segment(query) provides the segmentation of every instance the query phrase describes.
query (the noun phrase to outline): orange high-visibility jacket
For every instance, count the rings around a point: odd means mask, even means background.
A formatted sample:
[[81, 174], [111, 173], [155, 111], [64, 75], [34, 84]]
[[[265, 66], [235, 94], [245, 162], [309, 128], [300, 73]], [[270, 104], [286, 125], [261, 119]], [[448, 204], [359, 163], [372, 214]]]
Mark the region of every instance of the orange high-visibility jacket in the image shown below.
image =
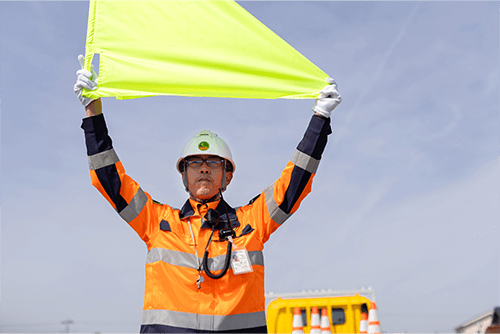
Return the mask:
[[[147, 245], [146, 275], [145, 292], [141, 332], [210, 332], [219, 331], [242, 332], [266, 332], [263, 246], [272, 233], [296, 211], [304, 197], [310, 192], [312, 181], [331, 130], [329, 118], [313, 116], [302, 140], [278, 180], [266, 188], [247, 205], [234, 209], [223, 201], [193, 206], [189, 199], [180, 210], [157, 202], [132, 179], [126, 173], [114, 150], [102, 114], [83, 120], [92, 183]], [[236, 248], [246, 247], [252, 264], [252, 272], [235, 275], [231, 269], [220, 279], [211, 279], [201, 270], [203, 282], [197, 287], [200, 264], [212, 229], [202, 217], [209, 207], [219, 211], [221, 224], [230, 227], [229, 219], [236, 233], [234, 240]], [[209, 254], [208, 266], [215, 275], [223, 268], [228, 241], [220, 241], [217, 232], [208, 248]]]

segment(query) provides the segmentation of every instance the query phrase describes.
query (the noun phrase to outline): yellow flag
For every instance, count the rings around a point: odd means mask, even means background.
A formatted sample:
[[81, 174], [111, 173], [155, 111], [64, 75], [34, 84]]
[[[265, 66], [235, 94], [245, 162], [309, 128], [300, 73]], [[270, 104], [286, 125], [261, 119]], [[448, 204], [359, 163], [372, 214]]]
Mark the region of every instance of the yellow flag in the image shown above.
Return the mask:
[[115, 96], [119, 99], [164, 95], [271, 99], [278, 98], [315, 98], [326, 83], [326, 74], [234, 1], [90, 1], [85, 62], [85, 68], [89, 69], [94, 55], [99, 53], [99, 89], [84, 92], [84, 96], [92, 98]]

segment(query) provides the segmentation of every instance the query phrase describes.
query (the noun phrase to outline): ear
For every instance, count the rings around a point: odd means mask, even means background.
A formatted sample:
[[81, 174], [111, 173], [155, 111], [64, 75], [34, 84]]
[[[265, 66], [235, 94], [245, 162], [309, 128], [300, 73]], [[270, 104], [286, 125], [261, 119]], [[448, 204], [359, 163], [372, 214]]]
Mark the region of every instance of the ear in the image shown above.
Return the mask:
[[226, 172], [226, 188], [230, 183], [231, 181], [233, 176], [233, 172], [228, 172], [230, 171]]

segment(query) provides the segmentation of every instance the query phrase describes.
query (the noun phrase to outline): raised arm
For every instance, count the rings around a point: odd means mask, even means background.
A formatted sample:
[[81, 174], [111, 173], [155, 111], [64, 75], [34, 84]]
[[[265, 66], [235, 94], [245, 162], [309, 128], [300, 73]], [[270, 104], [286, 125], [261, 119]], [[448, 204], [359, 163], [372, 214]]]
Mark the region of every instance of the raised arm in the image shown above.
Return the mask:
[[138, 183], [128, 176], [113, 147], [112, 141], [108, 134], [108, 130], [102, 112], [101, 98], [93, 100], [82, 96], [82, 88], [95, 89], [97, 85], [97, 76], [94, 71], [90, 72], [82, 68], [77, 73], [77, 81], [74, 90], [85, 109], [87, 117], [83, 119], [82, 126], [84, 131], [92, 183], [107, 200], [116, 211], [139, 235], [146, 243], [152, 232], [157, 226], [149, 222], [157, 221], [157, 211], [150, 195], [142, 190]]
[[313, 108], [315, 112], [303, 137], [298, 145], [292, 158], [282, 172], [280, 178], [264, 190], [259, 197], [250, 204], [242, 208], [242, 212], [251, 216], [257, 226], [257, 230], [262, 241], [266, 242], [272, 233], [292, 215], [298, 208], [302, 200], [310, 193], [313, 179], [315, 175], [323, 152], [327, 142], [327, 136], [331, 134], [330, 119], [331, 112], [341, 101], [334, 79], [328, 78], [329, 85], [323, 89]]
[[98, 99], [91, 101], [85, 108], [87, 118], [88, 117], [94, 116], [98, 115], [102, 113], [102, 105], [101, 100], [99, 97]]

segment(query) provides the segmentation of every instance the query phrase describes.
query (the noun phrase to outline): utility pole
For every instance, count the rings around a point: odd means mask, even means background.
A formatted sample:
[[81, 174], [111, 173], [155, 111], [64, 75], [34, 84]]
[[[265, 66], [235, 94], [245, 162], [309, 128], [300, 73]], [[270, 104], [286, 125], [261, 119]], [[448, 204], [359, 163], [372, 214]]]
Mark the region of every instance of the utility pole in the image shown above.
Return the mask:
[[67, 320], [65, 320], [61, 322], [61, 323], [65, 325], [65, 333], [70, 333], [70, 324], [73, 324], [74, 323], [73, 320], [69, 319]]

